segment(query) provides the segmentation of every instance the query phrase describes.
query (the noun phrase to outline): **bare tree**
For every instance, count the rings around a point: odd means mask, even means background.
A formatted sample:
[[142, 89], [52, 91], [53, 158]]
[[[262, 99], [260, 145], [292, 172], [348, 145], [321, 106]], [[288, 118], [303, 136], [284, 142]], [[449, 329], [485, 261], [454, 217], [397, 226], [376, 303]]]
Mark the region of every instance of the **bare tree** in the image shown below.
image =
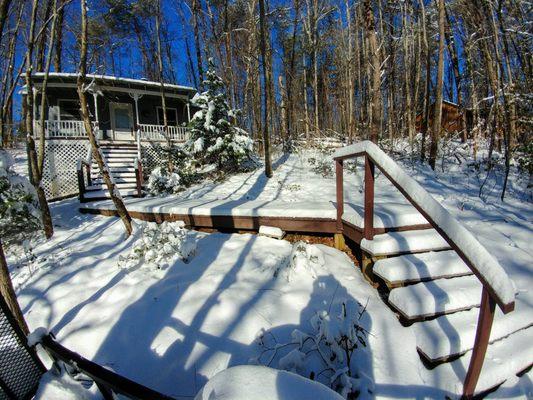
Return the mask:
[[94, 133], [93, 126], [90, 119], [89, 110], [86, 95], [86, 88], [87, 49], [88, 45], [87, 32], [88, 28], [87, 19], [87, 11], [86, 0], [81, 0], [81, 25], [80, 48], [80, 59], [77, 83], [77, 87], [84, 127], [86, 132], [92, 149], [92, 153], [101, 173], [117, 212], [125, 227], [127, 236], [131, 235], [132, 229], [131, 218], [125, 206], [118, 188], [112, 179], [108, 168], [104, 160], [97, 140]]
[[263, 141], [265, 164], [265, 174], [269, 179], [273, 175], [272, 170], [270, 149], [269, 122], [269, 112], [268, 107], [269, 101], [268, 97], [269, 95], [270, 79], [269, 81], [270, 76], [267, 70], [266, 49], [266, 26], [265, 7], [264, 0], [259, 0], [259, 8], [260, 14], [259, 18], [260, 22], [260, 42], [263, 78], [263, 85], [264, 89], [263, 94], [263, 113], [264, 117], [263, 122]]
[[438, 0], [438, 6], [439, 18], [438, 22], [439, 30], [439, 43], [438, 62], [437, 73], [436, 94], [432, 124], [430, 149], [429, 158], [429, 164], [433, 170], [435, 169], [438, 147], [438, 143], [441, 133], [443, 90], [444, 60], [445, 23], [445, 9], [444, 0]]
[[0, 293], [5, 300], [10, 310], [14, 316], [20, 327], [25, 334], [29, 334], [29, 330], [17, 300], [16, 295], [12, 283], [3, 249], [1, 238], [0, 239]]
[[[53, 225], [50, 211], [44, 190], [41, 184], [43, 170], [39, 168], [40, 164], [38, 160], [40, 157], [44, 157], [44, 153], [38, 156], [35, 144], [34, 133], [34, 108], [35, 96], [32, 76], [33, 66], [33, 50], [35, 39], [35, 27], [39, 0], [33, 0], [27, 49], [25, 57], [26, 73], [26, 88], [27, 92], [26, 97], [25, 111], [26, 133], [29, 166], [30, 172], [30, 180], [36, 191], [38, 197], [42, 218], [43, 227], [45, 236], [49, 239], [53, 234]], [[44, 138], [40, 137], [41, 142], [44, 142]]]

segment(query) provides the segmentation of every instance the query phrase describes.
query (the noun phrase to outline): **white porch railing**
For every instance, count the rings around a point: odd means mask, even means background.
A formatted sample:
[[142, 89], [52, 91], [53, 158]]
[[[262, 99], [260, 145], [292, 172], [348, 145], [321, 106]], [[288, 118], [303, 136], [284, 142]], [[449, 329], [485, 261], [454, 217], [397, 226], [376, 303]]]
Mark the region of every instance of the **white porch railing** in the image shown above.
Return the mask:
[[[139, 124], [140, 132], [141, 136], [141, 140], [166, 141], [167, 139], [164, 133], [164, 125], [144, 124]], [[169, 140], [174, 141], [183, 142], [187, 140], [188, 136], [187, 128], [180, 126], [167, 126], [168, 137]]]
[[[70, 121], [57, 121], [45, 120], [45, 134], [46, 138], [53, 138], [76, 137], [85, 137], [86, 135], [84, 126], [83, 121], [74, 120]], [[40, 124], [39, 121], [36, 121], [37, 128]]]

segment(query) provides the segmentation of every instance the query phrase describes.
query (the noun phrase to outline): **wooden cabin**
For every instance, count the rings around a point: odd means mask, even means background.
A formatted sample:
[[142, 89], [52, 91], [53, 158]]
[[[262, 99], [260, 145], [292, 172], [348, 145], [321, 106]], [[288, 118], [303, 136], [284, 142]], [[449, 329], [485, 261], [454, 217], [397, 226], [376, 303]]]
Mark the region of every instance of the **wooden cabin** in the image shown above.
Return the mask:
[[[461, 123], [462, 115], [462, 111], [457, 104], [449, 101], [443, 100], [442, 107], [442, 129], [447, 133], [456, 133], [461, 131], [462, 121]], [[423, 113], [418, 113], [416, 119], [416, 128], [418, 132], [422, 131]], [[429, 110], [428, 129], [431, 129], [434, 112], [434, 103], [432, 103]], [[467, 131], [472, 119], [470, 110], [464, 110], [466, 113], [466, 125]]]
[[[90, 114], [99, 138], [105, 141], [134, 142], [138, 131], [140, 140], [164, 140], [160, 132], [163, 130], [163, 112], [160, 83], [143, 80], [100, 75], [87, 75]], [[50, 73], [47, 86], [47, 105], [45, 118], [46, 138], [84, 137], [85, 133], [81, 116], [77, 87], [77, 73]], [[189, 101], [196, 93], [195, 88], [172, 84], [164, 84], [168, 131], [171, 140], [184, 141], [186, 137], [186, 129], [183, 125], [191, 119]], [[36, 92], [35, 104], [41, 104], [40, 92], [43, 84], [44, 73], [35, 73], [33, 77]], [[38, 129], [40, 107], [34, 107], [36, 125]]]
[[[164, 83], [164, 91], [167, 125], [165, 130], [160, 82], [100, 75], [87, 75], [87, 93], [90, 116], [106, 162], [122, 195], [142, 195], [143, 183], [153, 169], [161, 165], [165, 152], [163, 148], [170, 143], [184, 143], [188, 136], [187, 124], [195, 110], [191, 110], [190, 101], [197, 92], [193, 87]], [[45, 162], [43, 172], [43, 186], [48, 199], [58, 199], [79, 194], [81, 200], [90, 198], [95, 199], [109, 197], [94, 159], [82, 119], [77, 88], [77, 73], [49, 73], [44, 120], [45, 138]], [[34, 128], [38, 138], [42, 128], [40, 110], [44, 73], [37, 73], [33, 75], [34, 85]], [[22, 95], [27, 96], [26, 88], [22, 88]]]

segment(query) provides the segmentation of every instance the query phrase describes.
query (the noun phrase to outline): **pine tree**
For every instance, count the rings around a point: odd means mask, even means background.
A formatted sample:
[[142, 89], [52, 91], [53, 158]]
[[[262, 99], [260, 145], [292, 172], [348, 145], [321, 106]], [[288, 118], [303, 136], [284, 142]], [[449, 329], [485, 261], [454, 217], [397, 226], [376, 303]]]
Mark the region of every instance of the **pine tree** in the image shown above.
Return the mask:
[[250, 159], [253, 143], [247, 132], [236, 126], [234, 122], [238, 114], [238, 110], [230, 109], [227, 101], [223, 83], [220, 77], [216, 74], [212, 60], [209, 60], [209, 69], [206, 73], [204, 84], [206, 91], [192, 99], [193, 107], [199, 108], [189, 124], [190, 132], [190, 138], [186, 145], [187, 150], [194, 155], [200, 164], [216, 164], [220, 171], [230, 172], [242, 169], [245, 162]]

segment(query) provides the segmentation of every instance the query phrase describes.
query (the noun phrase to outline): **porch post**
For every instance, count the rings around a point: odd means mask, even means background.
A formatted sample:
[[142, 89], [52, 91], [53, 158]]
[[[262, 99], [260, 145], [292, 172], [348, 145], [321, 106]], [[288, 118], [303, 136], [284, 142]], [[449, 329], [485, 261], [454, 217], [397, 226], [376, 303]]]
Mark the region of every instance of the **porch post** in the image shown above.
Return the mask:
[[93, 97], [95, 113], [95, 119], [94, 124], [96, 132], [95, 131], [95, 136], [98, 137], [99, 137], [99, 123], [98, 104], [97, 99], [98, 95], [97, 91], [93, 91], [92, 93]]
[[190, 110], [190, 106], [188, 101], [186, 104], [187, 111], [188, 121], [189, 123], [191, 119]]
[[372, 240], [374, 236], [374, 229], [373, 225], [374, 221], [374, 163], [369, 157], [367, 153], [365, 156], [365, 166], [364, 189], [364, 223], [363, 232], [365, 240]]
[[343, 233], [342, 217], [344, 210], [344, 203], [343, 180], [343, 162], [340, 158], [335, 160], [336, 172], [336, 199], [337, 213], [336, 228], [336, 232], [334, 236], [334, 244], [336, 249], [343, 250], [345, 247], [345, 243]]
[[134, 92], [133, 97], [135, 105], [136, 124], [136, 130], [138, 130], [140, 125], [139, 114], [138, 106], [139, 94]]

